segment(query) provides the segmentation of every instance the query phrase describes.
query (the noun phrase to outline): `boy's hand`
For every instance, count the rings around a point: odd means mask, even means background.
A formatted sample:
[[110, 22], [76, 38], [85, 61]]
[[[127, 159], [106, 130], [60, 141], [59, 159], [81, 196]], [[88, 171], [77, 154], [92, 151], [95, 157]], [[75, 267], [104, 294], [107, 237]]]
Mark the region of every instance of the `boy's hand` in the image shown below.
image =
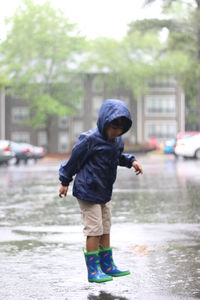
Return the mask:
[[132, 164], [133, 168], [135, 168], [136, 175], [143, 174], [143, 170], [141, 165], [136, 161], [135, 160]]
[[66, 197], [68, 189], [68, 186], [64, 186], [61, 184], [59, 191], [59, 196], [61, 199], [63, 194], [65, 197]]

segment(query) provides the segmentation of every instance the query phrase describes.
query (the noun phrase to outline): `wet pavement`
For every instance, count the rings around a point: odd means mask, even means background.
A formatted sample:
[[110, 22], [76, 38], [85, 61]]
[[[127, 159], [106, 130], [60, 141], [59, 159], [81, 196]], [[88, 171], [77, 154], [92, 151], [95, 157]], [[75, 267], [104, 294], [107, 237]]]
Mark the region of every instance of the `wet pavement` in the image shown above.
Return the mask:
[[147, 299], [151, 300], [188, 299], [200, 299], [200, 161], [190, 160], [181, 160], [177, 161], [171, 156], [141, 156], [138, 160], [142, 163], [144, 170], [144, 176], [136, 176], [133, 170], [119, 167], [117, 180], [114, 189], [112, 201], [113, 221], [111, 240], [116, 264], [130, 269], [132, 275], [115, 279], [110, 282], [100, 284], [88, 283], [85, 264], [82, 251], [85, 242], [82, 232], [81, 218], [76, 200], [71, 195], [71, 188], [67, 199], [60, 199], [57, 195], [59, 187], [57, 172], [60, 162], [40, 162], [36, 165], [30, 163], [26, 166], [18, 166], [0, 167], [0, 300], [27, 300], [31, 299], [44, 300], [116, 300]]

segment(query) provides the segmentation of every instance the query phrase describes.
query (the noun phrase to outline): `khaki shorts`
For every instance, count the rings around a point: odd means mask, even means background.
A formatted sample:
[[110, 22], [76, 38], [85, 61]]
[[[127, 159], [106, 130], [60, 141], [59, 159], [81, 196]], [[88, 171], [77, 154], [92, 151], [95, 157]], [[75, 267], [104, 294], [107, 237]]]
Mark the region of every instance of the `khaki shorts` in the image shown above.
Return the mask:
[[82, 216], [83, 226], [84, 224], [83, 232], [85, 236], [99, 236], [103, 234], [108, 234], [110, 233], [111, 223], [111, 205], [110, 201], [105, 204], [99, 204], [93, 203], [86, 201], [80, 200], [78, 199], [80, 210]]

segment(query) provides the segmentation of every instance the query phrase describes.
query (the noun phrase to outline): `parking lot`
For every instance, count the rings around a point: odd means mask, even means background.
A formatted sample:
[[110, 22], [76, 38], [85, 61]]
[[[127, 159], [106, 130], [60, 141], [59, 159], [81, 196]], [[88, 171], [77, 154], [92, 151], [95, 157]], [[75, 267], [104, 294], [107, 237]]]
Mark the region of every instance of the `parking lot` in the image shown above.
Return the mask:
[[123, 168], [119, 168], [117, 180], [114, 189], [112, 202], [113, 220], [111, 239], [115, 260], [118, 265], [130, 268], [132, 274], [103, 284], [88, 283], [86, 268], [82, 251], [84, 244], [80, 214], [76, 200], [72, 197], [70, 188], [69, 196], [65, 199], [58, 198], [59, 183], [58, 178], [59, 161], [40, 160], [36, 165], [31, 162], [26, 165], [0, 167], [0, 259], [1, 263], [0, 274], [0, 299], [13, 300], [46, 299], [50, 300], [79, 299], [99, 300], [118, 299], [170, 299], [195, 299], [200, 298], [200, 195], [200, 160], [175, 160], [173, 156], [138, 156], [144, 169], [144, 175], [136, 177], [133, 170]]

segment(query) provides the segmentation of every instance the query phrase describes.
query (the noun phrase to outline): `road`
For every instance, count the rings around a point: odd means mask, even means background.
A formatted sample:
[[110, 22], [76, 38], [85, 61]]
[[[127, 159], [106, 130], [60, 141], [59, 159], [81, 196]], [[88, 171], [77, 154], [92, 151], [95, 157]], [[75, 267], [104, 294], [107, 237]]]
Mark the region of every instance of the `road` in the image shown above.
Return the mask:
[[60, 300], [72, 299], [79, 300], [118, 300], [146, 299], [151, 300], [200, 299], [200, 161], [191, 160], [177, 161], [171, 156], [139, 156], [138, 158], [144, 169], [144, 175], [135, 176], [134, 170], [119, 167], [117, 180], [114, 186], [112, 202], [112, 225], [111, 238], [114, 260], [121, 268], [130, 268], [131, 276], [116, 278], [110, 282], [99, 284], [87, 282], [87, 274], [82, 249], [85, 243], [82, 231], [81, 218], [77, 201], [72, 196], [71, 186], [67, 198], [63, 199], [58, 198], [58, 170], [60, 161], [49, 162], [41, 161], [36, 165], [30, 163], [26, 166], [18, 166], [0, 167], [0, 174], [0, 300], [27, 300], [31, 299]]

